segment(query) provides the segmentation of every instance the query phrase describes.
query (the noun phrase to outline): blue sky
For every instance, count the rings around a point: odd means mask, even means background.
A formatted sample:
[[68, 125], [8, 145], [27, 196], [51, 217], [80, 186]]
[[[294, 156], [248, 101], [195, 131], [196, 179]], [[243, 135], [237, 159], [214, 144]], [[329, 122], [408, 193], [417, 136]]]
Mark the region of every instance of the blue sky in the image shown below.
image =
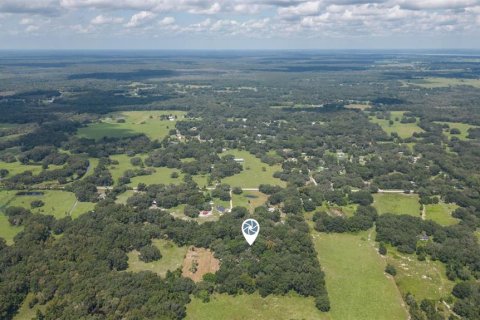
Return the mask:
[[330, 49], [361, 48], [365, 49], [388, 48], [469, 48], [480, 49], [480, 0], [328, 0], [312, 1], [290, 0], [88, 0], [0, 0], [0, 49]]

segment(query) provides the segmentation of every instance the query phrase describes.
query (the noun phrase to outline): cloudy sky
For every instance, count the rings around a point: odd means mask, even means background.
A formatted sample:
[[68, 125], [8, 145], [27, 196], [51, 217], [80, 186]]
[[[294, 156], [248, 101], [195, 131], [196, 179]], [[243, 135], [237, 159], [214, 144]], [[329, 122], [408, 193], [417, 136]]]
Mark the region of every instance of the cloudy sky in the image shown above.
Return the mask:
[[0, 0], [0, 49], [195, 49], [311, 49], [354, 48], [480, 48], [480, 0], [327, 0], [313, 1], [291, 0]]

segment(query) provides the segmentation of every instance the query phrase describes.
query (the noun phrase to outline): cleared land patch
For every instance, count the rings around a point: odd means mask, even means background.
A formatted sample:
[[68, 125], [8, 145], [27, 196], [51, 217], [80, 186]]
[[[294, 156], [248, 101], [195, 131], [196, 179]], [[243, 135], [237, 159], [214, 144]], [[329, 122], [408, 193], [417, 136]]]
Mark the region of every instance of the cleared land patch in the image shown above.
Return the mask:
[[312, 231], [312, 235], [319, 259], [326, 275], [326, 284], [331, 304], [330, 312], [332, 319], [344, 320], [401, 319], [408, 319], [408, 314], [404, 307], [402, 298], [393, 280], [384, 273], [385, 263], [376, 251], [371, 240], [365, 240], [369, 236], [365, 233], [357, 235], [347, 234], [326, 234]]
[[291, 294], [284, 296], [278, 296], [272, 295], [262, 298], [258, 293], [233, 296], [223, 294], [213, 294], [210, 302], [205, 303], [195, 297], [187, 306], [187, 320], [224, 320], [222, 319], [237, 320], [253, 319], [262, 320], [291, 320], [295, 319], [312, 320], [322, 320], [331, 319], [328, 313], [321, 313], [315, 306], [314, 299], [310, 297], [302, 297], [295, 294]]
[[230, 177], [225, 178], [221, 181], [232, 186], [232, 187], [253, 188], [257, 188], [261, 184], [270, 184], [274, 185], [285, 186], [285, 182], [273, 177], [273, 174], [277, 171], [281, 171], [281, 167], [278, 165], [271, 166], [263, 162], [248, 151], [242, 150], [228, 150], [220, 155], [232, 155], [238, 159], [242, 159], [243, 171], [240, 173]]
[[197, 282], [202, 280], [204, 275], [208, 273], [214, 273], [219, 270], [220, 266], [220, 261], [214, 257], [212, 252], [208, 249], [203, 248], [199, 248], [191, 246], [188, 249], [187, 253], [183, 262], [182, 272], [182, 276], [190, 278], [194, 281]]
[[402, 294], [407, 294], [409, 291], [419, 302], [423, 299], [433, 299], [437, 300], [449, 296], [452, 289], [455, 283], [447, 279], [445, 267], [440, 261], [432, 261], [428, 259], [424, 261], [419, 261], [415, 255], [410, 255], [399, 253], [395, 248], [389, 247], [388, 249], [387, 262], [395, 266], [397, 273], [395, 280]]
[[428, 77], [423, 79], [403, 81], [404, 85], [417, 86], [424, 88], [444, 88], [458, 86], [471, 86], [476, 88], [480, 88], [480, 79], [472, 79], [450, 78]]
[[417, 217], [420, 217], [421, 213], [420, 208], [419, 198], [417, 194], [390, 193], [378, 193], [373, 195], [374, 201], [373, 205], [377, 210], [379, 214], [389, 213], [396, 214], [405, 214]]
[[459, 220], [453, 217], [452, 217], [451, 213], [458, 207], [456, 204], [448, 204], [441, 202], [437, 204], [425, 205], [426, 211], [426, 218], [434, 221], [441, 225], [446, 226], [455, 224], [459, 222]]
[[[401, 123], [400, 121], [403, 116], [404, 111], [391, 111], [391, 119], [393, 122], [393, 124], [390, 124], [388, 119], [379, 119], [375, 117], [369, 117], [369, 120], [373, 123], [379, 124], [381, 127], [387, 134], [396, 133], [402, 138], [407, 138], [411, 137], [415, 133], [419, 133], [424, 131], [415, 123]], [[396, 120], [398, 117], [398, 121]]]
[[[13, 190], [7, 191], [0, 191], [0, 209], [10, 206], [17, 206], [26, 208], [30, 210], [34, 213], [38, 213], [48, 215], [52, 215], [58, 219], [62, 218], [70, 214], [74, 218], [85, 212], [93, 209], [95, 203], [85, 202], [77, 202], [75, 195], [71, 192], [56, 190], [51, 190], [33, 191], [26, 195], [18, 195], [19, 191]], [[35, 200], [40, 200], [44, 202], [44, 206], [37, 208], [31, 208], [31, 202]]]
[[179, 247], [171, 241], [160, 239], [153, 239], [152, 242], [161, 252], [162, 258], [157, 261], [146, 263], [139, 259], [139, 252], [136, 250], [128, 253], [128, 267], [127, 271], [137, 272], [146, 271], [154, 272], [163, 277], [166, 275], [167, 271], [173, 271], [181, 267], [187, 251], [187, 247]]
[[240, 206], [248, 208], [252, 213], [256, 207], [260, 206], [265, 204], [268, 199], [268, 196], [258, 191], [243, 191], [243, 193], [239, 195], [233, 194], [232, 197], [233, 202], [233, 206]]
[[[469, 135], [468, 130], [471, 128], [477, 128], [479, 127], [468, 124], [457, 122], [435, 122], [441, 124], [446, 124], [450, 127], [446, 129], [445, 128], [443, 132], [450, 140], [453, 136], [461, 140], [470, 140], [466, 137]], [[453, 134], [449, 131], [454, 128], [458, 129], [460, 132], [460, 134]]]
[[[176, 122], [184, 118], [186, 112], [178, 111], [129, 111], [113, 115], [108, 118], [102, 119], [100, 123], [95, 123], [78, 130], [78, 136], [98, 140], [104, 137], [126, 137], [143, 133], [152, 140], [156, 139], [161, 140], [168, 134], [169, 130], [174, 129]], [[169, 116], [173, 116], [172, 120], [162, 118], [162, 116]]]

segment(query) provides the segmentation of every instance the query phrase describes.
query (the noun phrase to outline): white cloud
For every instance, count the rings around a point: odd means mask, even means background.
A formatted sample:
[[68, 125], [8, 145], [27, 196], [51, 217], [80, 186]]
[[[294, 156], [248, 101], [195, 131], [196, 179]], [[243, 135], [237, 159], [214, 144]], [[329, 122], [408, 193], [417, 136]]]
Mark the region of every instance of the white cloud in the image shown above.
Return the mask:
[[99, 15], [92, 19], [90, 23], [94, 25], [113, 24], [118, 24], [123, 22], [124, 20], [123, 18], [119, 17], [112, 17], [101, 15]]
[[398, 2], [402, 8], [417, 10], [430, 9], [461, 9], [478, 4], [478, 0], [400, 0]]
[[278, 13], [280, 17], [289, 18], [295, 18], [301, 16], [311, 16], [319, 13], [321, 7], [322, 1], [307, 1], [309, 2], [304, 2], [297, 5], [287, 7], [279, 8]]
[[19, 23], [22, 25], [28, 25], [33, 23], [33, 19], [29, 18], [25, 18], [21, 19]]
[[163, 19], [159, 21], [159, 25], [164, 26], [169, 26], [174, 24], [175, 22], [176, 21], [174, 17], [167, 17], [163, 18]]
[[142, 25], [150, 21], [156, 17], [156, 14], [153, 13], [148, 11], [142, 11], [138, 13], [133, 15], [130, 20], [126, 25], [126, 27], [132, 28], [133, 27], [137, 27]]
[[204, 8], [193, 8], [187, 11], [190, 13], [197, 14], [205, 14], [209, 15], [216, 14], [220, 12], [222, 8], [220, 4], [218, 2], [214, 2], [210, 7]]
[[34, 25], [29, 25], [25, 30], [26, 32], [31, 33], [36, 31], [39, 30], [39, 27]]

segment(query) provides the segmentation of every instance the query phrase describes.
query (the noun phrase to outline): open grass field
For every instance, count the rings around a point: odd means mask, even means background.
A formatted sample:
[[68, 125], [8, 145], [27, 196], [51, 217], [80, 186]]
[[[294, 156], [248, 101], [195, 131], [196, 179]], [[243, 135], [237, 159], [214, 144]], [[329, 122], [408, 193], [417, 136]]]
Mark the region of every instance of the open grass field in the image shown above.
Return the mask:
[[262, 298], [257, 292], [250, 295], [246, 294], [234, 296], [230, 296], [225, 294], [213, 294], [209, 303], [203, 303], [200, 299], [194, 298], [187, 306], [187, 320], [222, 320], [226, 319], [233, 320], [244, 320], [248, 319], [265, 320], [269, 320], [273, 319], [278, 320], [301, 320], [324, 320], [331, 319], [328, 313], [321, 313], [315, 306], [314, 299], [299, 296], [295, 294], [291, 294], [284, 296], [276, 296], [272, 295]]
[[233, 194], [232, 193], [233, 206], [242, 206], [248, 208], [253, 214], [253, 212], [256, 207], [264, 205], [268, 199], [268, 196], [258, 191], [243, 191], [243, 193], [239, 195]]
[[326, 284], [331, 304], [330, 314], [332, 319], [341, 320], [407, 319], [408, 317], [401, 295], [392, 278], [384, 273], [386, 263], [377, 252], [373, 244], [373, 240], [368, 240], [367, 232], [358, 235], [346, 234], [327, 234], [311, 231], [318, 257], [326, 275]]
[[386, 260], [391, 264], [395, 266], [397, 273], [395, 280], [402, 294], [410, 293], [414, 295], [418, 301], [425, 299], [433, 299], [437, 300], [441, 298], [449, 296], [452, 289], [455, 283], [449, 280], [446, 276], [445, 266], [441, 262], [428, 260], [419, 262], [415, 255], [410, 255], [399, 253], [395, 248], [389, 247]]
[[0, 212], [0, 237], [4, 239], [5, 239], [6, 243], [9, 245], [13, 244], [13, 240], [16, 235], [23, 230], [23, 227], [21, 227], [11, 226], [8, 220], [7, 216], [4, 215], [4, 213]]
[[226, 183], [234, 187], [236, 186], [244, 188], [257, 188], [261, 184], [267, 184], [285, 186], [285, 182], [282, 181], [273, 177], [273, 174], [277, 171], [281, 171], [281, 167], [278, 165], [270, 166], [259, 159], [247, 151], [241, 150], [229, 150], [221, 154], [222, 156], [228, 154], [236, 156], [234, 157], [244, 159], [242, 172], [233, 176], [223, 179], [221, 183]]
[[377, 210], [379, 214], [389, 213], [396, 214], [404, 214], [411, 215], [417, 217], [421, 217], [419, 198], [417, 194], [390, 193], [378, 193], [373, 195], [374, 201], [373, 205]]
[[44, 312], [47, 306], [45, 305], [36, 304], [33, 308], [29, 308], [29, 302], [33, 300], [34, 296], [32, 293], [29, 293], [25, 299], [17, 313], [13, 318], [13, 320], [26, 320], [35, 319], [36, 317], [37, 310]]
[[[476, 128], [478, 127], [472, 125], [458, 122], [435, 122], [441, 124], [446, 124], [450, 127], [442, 132], [450, 139], [453, 137], [456, 137], [461, 140], [470, 140], [467, 138], [468, 134], [468, 130], [471, 128]], [[452, 134], [450, 133], [450, 129], [452, 129], [455, 128], [459, 129], [461, 133], [459, 134]]]
[[[13, 190], [9, 191], [0, 191], [0, 211], [4, 208], [10, 206], [20, 206], [29, 209], [34, 213], [39, 213], [47, 215], [52, 215], [58, 219], [62, 218], [70, 214], [74, 218], [85, 212], [93, 209], [94, 204], [89, 202], [81, 203], [83, 202], [77, 202], [75, 195], [71, 192], [56, 190], [42, 190], [43, 195], [30, 195], [20, 196], [16, 195], [18, 191]], [[41, 200], [46, 204], [42, 207], [32, 209], [30, 203], [35, 200]]]
[[[127, 186], [136, 187], [139, 183], [152, 184], [179, 184], [183, 182], [184, 174], [180, 170], [163, 167], [145, 167], [156, 171], [150, 175], [142, 176], [131, 178], [131, 182]], [[119, 165], [110, 165], [108, 168], [115, 183], [117, 183], [119, 178], [122, 177], [126, 170], [134, 170], [140, 168], [133, 166], [130, 162], [131, 157], [124, 154], [120, 155], [114, 155], [109, 158], [118, 161]], [[199, 187], [207, 186], [207, 181], [208, 177], [206, 176], [197, 175], [192, 177]], [[180, 176], [177, 178], [172, 178], [171, 174], [176, 171]], [[136, 155], [144, 160], [147, 156], [145, 155]]]
[[480, 79], [471, 79], [449, 78], [432, 77], [428, 77], [423, 79], [404, 81], [403, 84], [411, 86], [418, 86], [424, 88], [443, 88], [457, 86], [471, 86], [476, 88], [480, 88]]
[[434, 221], [441, 225], [446, 226], [455, 224], [459, 222], [459, 220], [453, 217], [452, 217], [451, 213], [459, 207], [455, 204], [448, 204], [441, 202], [440, 203], [427, 205], [425, 206], [426, 210], [426, 218]]
[[[19, 162], [8, 163], [6, 162], [0, 161], [0, 167], [1, 169], [5, 169], [9, 171], [7, 178], [22, 173], [26, 171], [31, 171], [34, 175], [38, 174], [43, 170], [41, 165], [26, 165], [22, 164]], [[61, 168], [62, 166], [49, 165], [49, 169], [52, 169]]]
[[117, 196], [116, 203], [122, 204], [126, 204], [128, 199], [129, 198], [135, 194], [135, 191], [133, 190], [128, 190], [123, 193]]
[[182, 276], [187, 277], [191, 279], [195, 282], [198, 282], [202, 280], [204, 275], [208, 273], [214, 273], [219, 270], [220, 266], [220, 261], [214, 257], [213, 252], [208, 249], [190, 246], [188, 249], [182, 264]]
[[148, 271], [154, 272], [163, 277], [166, 275], [167, 271], [173, 271], [181, 267], [185, 256], [187, 252], [187, 247], [179, 247], [170, 241], [161, 239], [155, 239], [151, 242], [160, 250], [162, 257], [160, 260], [147, 263], [140, 260], [138, 251], [133, 251], [127, 254], [128, 256], [128, 267], [127, 271], [135, 272]]
[[[143, 133], [151, 139], [154, 140], [156, 139], [161, 140], [168, 134], [169, 130], [175, 128], [176, 121], [180, 120], [184, 118], [185, 112], [179, 111], [130, 111], [112, 115], [111, 117], [103, 119], [100, 123], [95, 123], [78, 130], [78, 136], [97, 140], [106, 137], [126, 137]], [[163, 120], [159, 117], [163, 115], [170, 115], [177, 116], [177, 120], [172, 121], [168, 120]], [[118, 119], [124, 119], [125, 123], [117, 123]]]
[[[391, 119], [395, 122], [391, 125], [389, 124], [389, 120], [383, 119], [378, 119], [375, 117], [369, 117], [369, 120], [373, 123], [379, 124], [386, 133], [390, 134], [394, 132], [398, 134], [402, 138], [407, 138], [411, 137], [415, 133], [419, 133], [424, 131], [415, 123], [401, 123], [400, 121], [404, 113], [403, 111], [391, 111]], [[394, 120], [399, 117], [399, 121]]]

